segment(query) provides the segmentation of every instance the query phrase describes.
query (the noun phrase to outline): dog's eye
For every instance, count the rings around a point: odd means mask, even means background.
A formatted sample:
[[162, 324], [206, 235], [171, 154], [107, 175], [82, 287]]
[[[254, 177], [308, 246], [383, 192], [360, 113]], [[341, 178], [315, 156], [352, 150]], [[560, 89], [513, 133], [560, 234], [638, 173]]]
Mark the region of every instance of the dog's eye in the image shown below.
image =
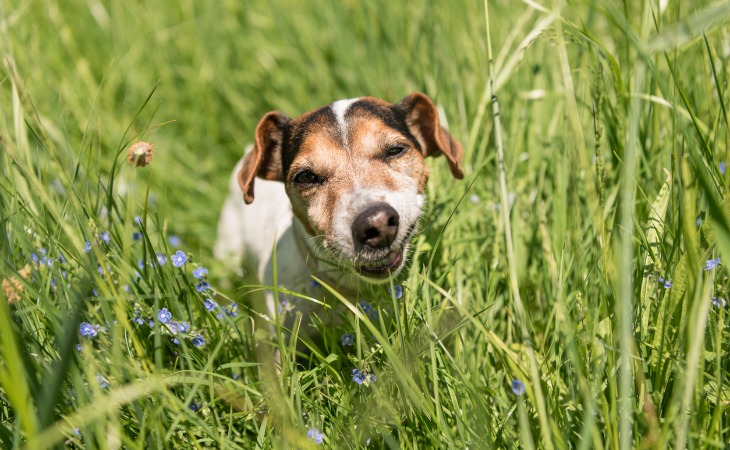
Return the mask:
[[405, 152], [406, 148], [405, 146], [397, 145], [389, 148], [388, 149], [385, 154], [386, 158], [392, 158], [397, 156], [400, 155]]
[[311, 171], [305, 170], [295, 175], [293, 179], [294, 183], [301, 185], [312, 185], [317, 184], [322, 182], [322, 178]]

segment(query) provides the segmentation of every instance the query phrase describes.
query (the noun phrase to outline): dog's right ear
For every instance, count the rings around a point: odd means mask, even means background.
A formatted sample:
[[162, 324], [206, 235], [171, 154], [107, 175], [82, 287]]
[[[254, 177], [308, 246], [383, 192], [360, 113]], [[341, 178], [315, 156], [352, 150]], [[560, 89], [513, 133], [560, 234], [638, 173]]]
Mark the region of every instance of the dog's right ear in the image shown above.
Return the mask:
[[254, 148], [244, 157], [242, 166], [237, 175], [239, 185], [243, 193], [243, 197], [246, 204], [252, 203], [254, 199], [254, 181], [257, 176], [265, 180], [283, 181], [283, 173], [281, 159], [281, 154], [284, 128], [290, 119], [281, 112], [274, 111], [268, 113], [261, 119], [256, 128]]

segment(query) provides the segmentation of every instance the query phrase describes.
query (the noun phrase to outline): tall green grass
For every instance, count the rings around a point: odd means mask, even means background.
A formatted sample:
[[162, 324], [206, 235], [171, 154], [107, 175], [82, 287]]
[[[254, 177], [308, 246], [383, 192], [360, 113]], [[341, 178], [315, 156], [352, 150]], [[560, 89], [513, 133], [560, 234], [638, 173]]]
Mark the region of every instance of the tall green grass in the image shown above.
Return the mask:
[[[730, 202], [726, 201], [729, 130], [730, 5], [726, 2], [435, 2], [161, 1], [150, 3], [73, 0], [55, 2], [0, 0], [0, 276], [5, 282], [0, 305], [0, 448], [313, 448], [317, 433], [330, 448], [725, 448], [730, 440], [726, 263], [730, 260]], [[415, 238], [410, 271], [392, 283], [403, 287], [401, 299], [382, 287], [365, 290], [356, 298], [341, 296], [333, 285], [324, 301], [345, 308], [343, 326], [323, 331], [323, 344], [300, 356], [279, 328], [282, 370], [274, 373], [256, 363], [257, 347], [279, 342], [255, 330], [244, 299], [264, 288], [212, 259], [218, 213], [227, 192], [228, 178], [263, 113], [277, 109], [293, 116], [340, 98], [374, 95], [394, 102], [415, 89], [425, 92], [442, 107], [452, 134], [464, 144], [465, 182], [453, 181], [443, 160], [432, 159], [425, 227]], [[125, 162], [127, 147], [140, 139], [156, 145], [151, 166], [136, 169]], [[281, 286], [278, 292], [282, 314], [292, 297], [310, 298]], [[204, 290], [192, 270], [208, 267], [211, 290]], [[352, 381], [353, 368], [377, 376], [360, 385]], [[190, 260], [176, 268], [169, 257], [181, 249]], [[99, 325], [94, 337], [81, 335], [81, 324]], [[163, 307], [173, 315], [167, 325], [158, 318]], [[353, 335], [353, 346], [341, 344], [344, 332]], [[318, 319], [302, 317], [299, 328]]]

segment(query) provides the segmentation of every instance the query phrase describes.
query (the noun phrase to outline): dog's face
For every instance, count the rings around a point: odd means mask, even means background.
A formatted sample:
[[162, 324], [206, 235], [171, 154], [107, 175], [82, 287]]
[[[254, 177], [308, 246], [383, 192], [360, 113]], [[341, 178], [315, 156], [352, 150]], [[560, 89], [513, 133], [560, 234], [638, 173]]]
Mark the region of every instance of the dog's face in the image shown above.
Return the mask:
[[291, 120], [279, 112], [270, 112], [258, 123], [254, 148], [246, 157], [238, 178], [246, 203], [252, 203], [255, 176], [284, 182], [295, 215], [314, 240], [322, 258], [334, 264], [346, 267], [370, 282], [378, 282], [398, 273], [404, 265], [408, 243], [419, 219], [429, 172], [423, 157], [445, 155], [454, 177], [463, 178], [461, 166], [462, 147], [440, 126], [436, 107], [425, 95], [415, 92], [396, 104], [369, 97], [339, 101]]

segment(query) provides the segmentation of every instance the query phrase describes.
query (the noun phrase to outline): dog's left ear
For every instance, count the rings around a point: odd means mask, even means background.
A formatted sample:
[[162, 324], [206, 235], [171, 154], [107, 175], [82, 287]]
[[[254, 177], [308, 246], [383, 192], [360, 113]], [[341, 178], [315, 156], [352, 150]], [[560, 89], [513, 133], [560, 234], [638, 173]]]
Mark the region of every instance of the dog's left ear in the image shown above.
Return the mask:
[[403, 98], [395, 107], [404, 109], [406, 116], [406, 124], [410, 132], [418, 141], [424, 156], [436, 156], [443, 154], [447, 159], [452, 175], [458, 179], [462, 179], [464, 174], [460, 164], [463, 153], [461, 144], [456, 140], [440, 125], [437, 108], [431, 100], [424, 94], [417, 91]]
[[277, 111], [273, 111], [266, 114], [259, 122], [256, 129], [254, 147], [244, 158], [243, 164], [237, 175], [239, 185], [243, 193], [244, 200], [247, 205], [254, 201], [254, 181], [256, 177], [268, 180], [283, 181], [283, 174], [281, 156], [284, 128], [290, 119], [284, 114]]

